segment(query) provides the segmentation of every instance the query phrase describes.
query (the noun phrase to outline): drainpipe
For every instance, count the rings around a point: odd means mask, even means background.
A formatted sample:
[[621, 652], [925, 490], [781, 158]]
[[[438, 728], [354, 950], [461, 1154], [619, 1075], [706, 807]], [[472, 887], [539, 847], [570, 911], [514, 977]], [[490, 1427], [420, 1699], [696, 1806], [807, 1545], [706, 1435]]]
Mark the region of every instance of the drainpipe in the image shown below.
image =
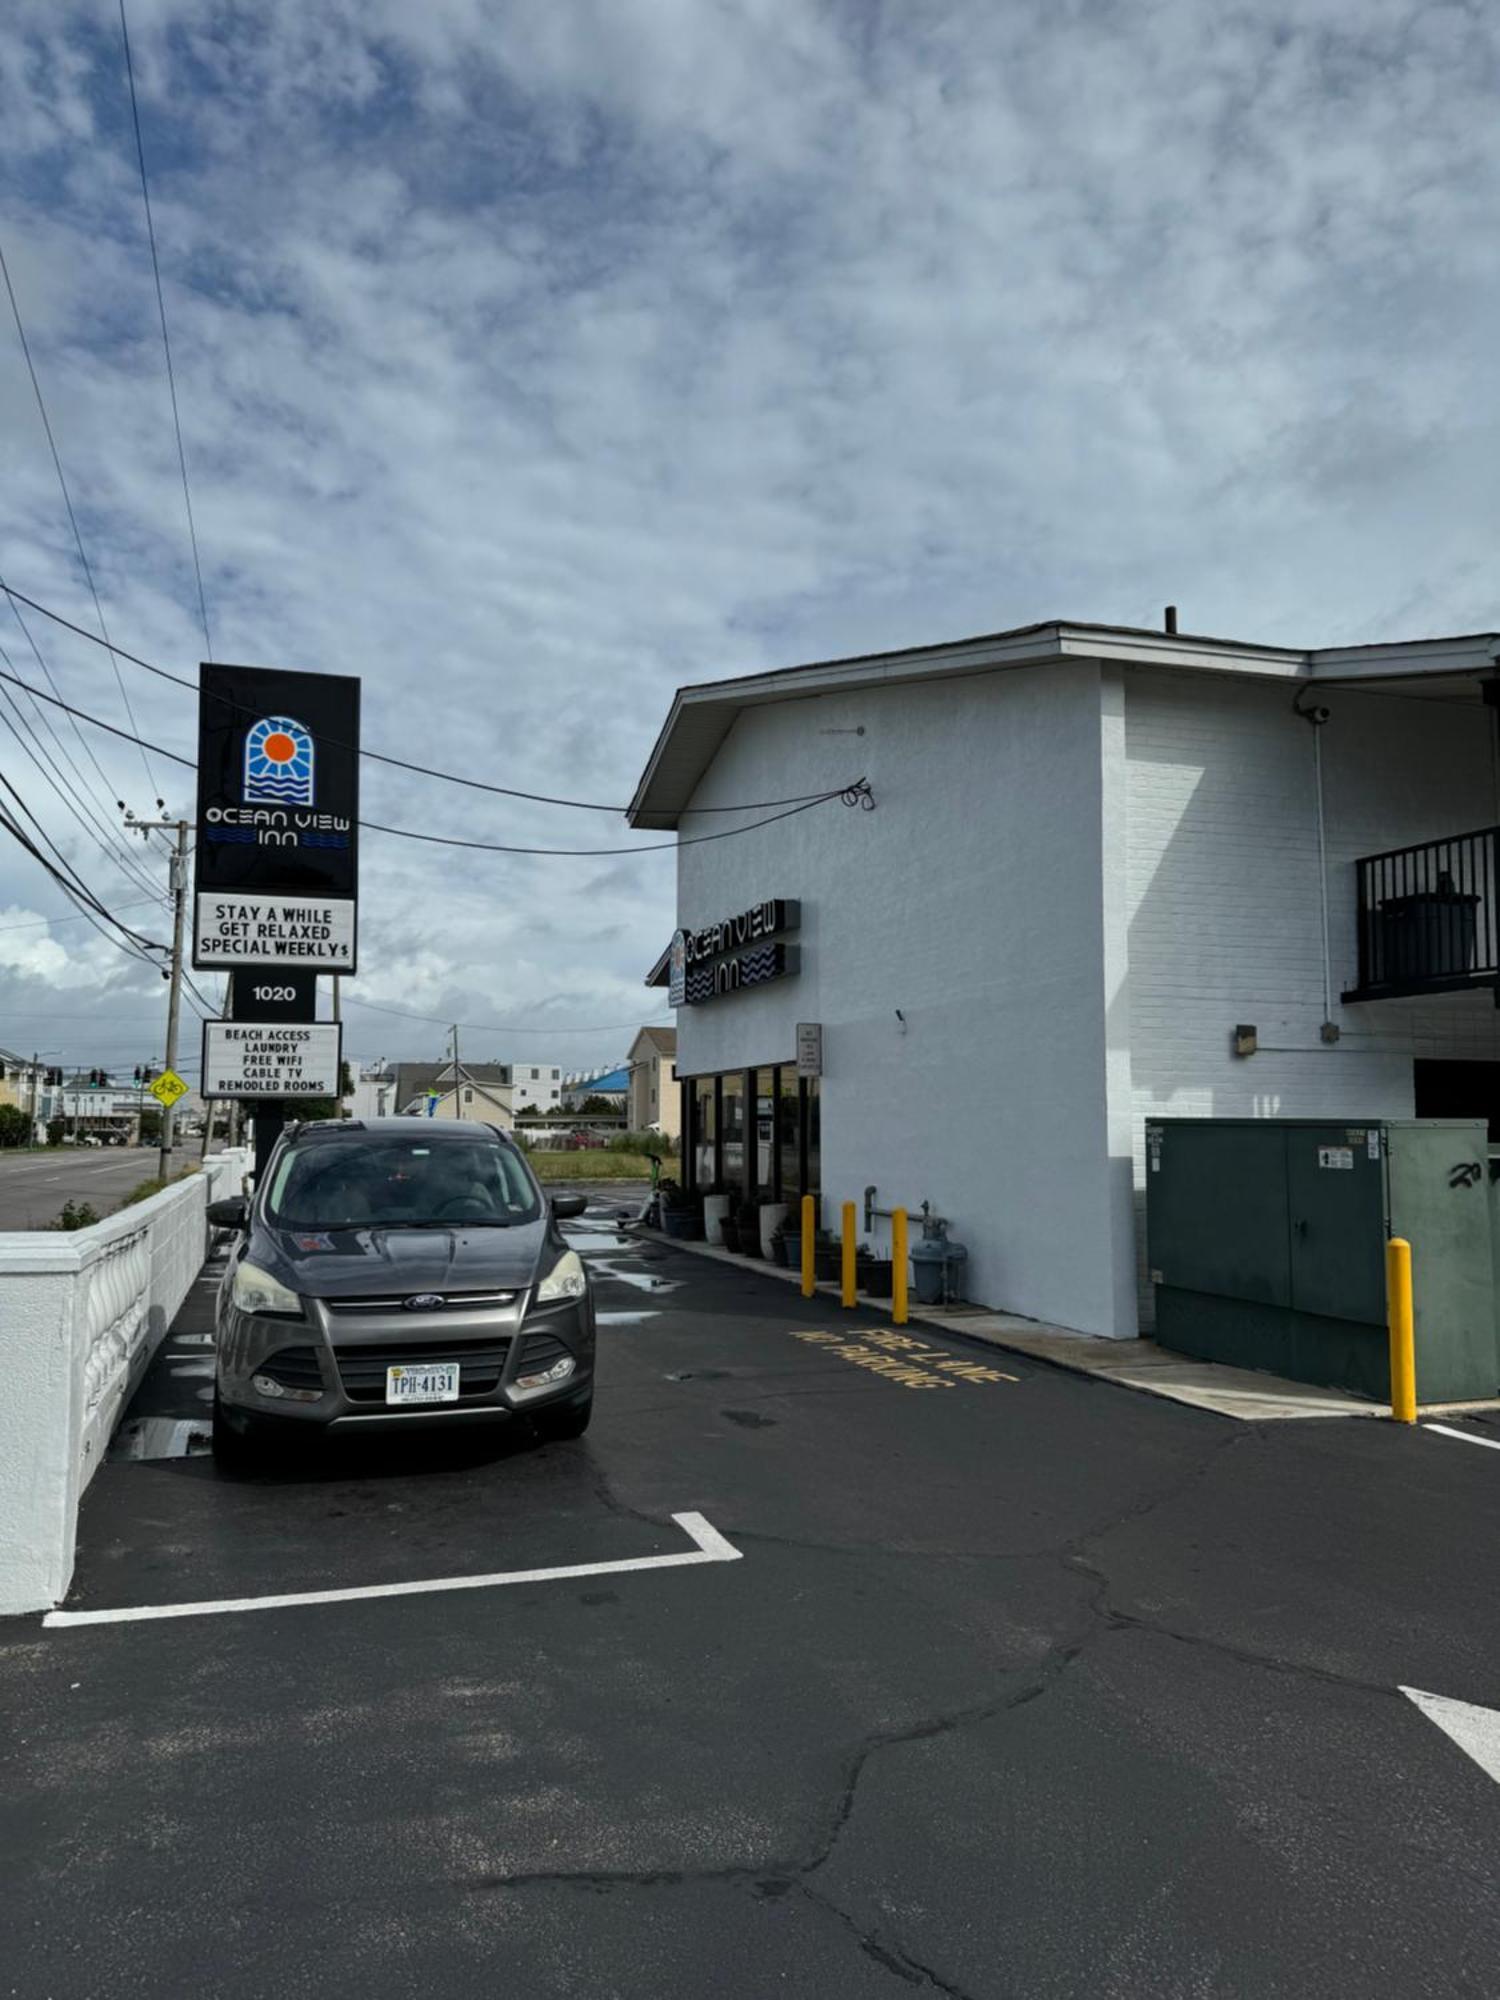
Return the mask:
[[1294, 712], [1313, 727], [1313, 739], [1322, 955], [1323, 995], [1322, 1039], [1327, 1043], [1338, 1039], [1338, 1029], [1332, 1018], [1333, 1009], [1325, 804], [1322, 749], [1322, 728], [1330, 718], [1330, 710], [1325, 706], [1301, 707], [1300, 692], [1293, 704]]

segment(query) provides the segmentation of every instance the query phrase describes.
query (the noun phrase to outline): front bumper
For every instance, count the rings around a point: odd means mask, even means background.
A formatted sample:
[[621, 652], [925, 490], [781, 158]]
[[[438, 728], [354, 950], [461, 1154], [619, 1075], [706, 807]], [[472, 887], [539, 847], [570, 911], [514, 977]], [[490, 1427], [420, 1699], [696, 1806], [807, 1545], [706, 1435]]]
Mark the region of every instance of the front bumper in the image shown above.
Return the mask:
[[[399, 1310], [351, 1311], [349, 1303], [305, 1299], [303, 1318], [251, 1315], [223, 1301], [217, 1333], [217, 1385], [220, 1402], [236, 1415], [346, 1432], [496, 1425], [519, 1415], [581, 1401], [592, 1388], [595, 1348], [593, 1307], [590, 1296], [536, 1308], [525, 1291], [505, 1306], [419, 1315]], [[459, 1401], [394, 1409], [385, 1403], [386, 1367], [451, 1358], [460, 1364]], [[566, 1356], [572, 1371], [542, 1387], [522, 1390], [516, 1378], [544, 1372]], [[255, 1385], [257, 1375], [295, 1393], [274, 1395]]]

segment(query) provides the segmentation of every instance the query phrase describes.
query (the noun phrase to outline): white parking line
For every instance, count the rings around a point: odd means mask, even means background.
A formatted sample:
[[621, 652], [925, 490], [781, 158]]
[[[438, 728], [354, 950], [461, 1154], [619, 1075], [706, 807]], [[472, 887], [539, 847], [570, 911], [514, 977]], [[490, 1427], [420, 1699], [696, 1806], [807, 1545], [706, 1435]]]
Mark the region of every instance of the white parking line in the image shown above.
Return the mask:
[[1500, 1441], [1475, 1436], [1440, 1423], [1424, 1421], [1423, 1427], [1434, 1432], [1463, 1441], [1493, 1449], [1500, 1450]]
[[743, 1556], [697, 1512], [683, 1512], [671, 1517], [695, 1543], [694, 1550], [663, 1555], [521, 1571], [234, 1599], [213, 1600], [153, 1606], [46, 1613], [41, 1623], [48, 1628], [149, 1621], [204, 1615], [258, 1611], [448, 1591], [480, 1589], [740, 1560]]

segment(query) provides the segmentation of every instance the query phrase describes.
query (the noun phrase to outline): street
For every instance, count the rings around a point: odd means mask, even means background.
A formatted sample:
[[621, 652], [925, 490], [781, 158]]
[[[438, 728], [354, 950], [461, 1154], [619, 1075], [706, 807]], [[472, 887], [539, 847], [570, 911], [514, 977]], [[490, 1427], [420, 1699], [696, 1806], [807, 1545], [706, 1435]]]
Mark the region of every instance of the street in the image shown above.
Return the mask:
[[[157, 1172], [157, 1148], [94, 1148], [73, 1146], [32, 1153], [0, 1154], [0, 1230], [25, 1230], [45, 1227], [55, 1220], [68, 1200], [90, 1204], [101, 1217], [113, 1212], [123, 1196]], [[179, 1168], [197, 1159], [197, 1141], [190, 1148], [178, 1147], [175, 1156]]]
[[[205, 1453], [212, 1287], [200, 1282], [85, 1499], [71, 1612], [146, 1614], [114, 1622], [0, 1624], [2, 1992], [67, 2000], [198, 1991], [215, 1995], [832, 1996], [1492, 1994], [1500, 1955], [1500, 1786], [1400, 1689], [1500, 1706], [1500, 1625], [1491, 1558], [1500, 1512], [1499, 1430], [1459, 1419], [1447, 1435], [1367, 1421], [1242, 1425], [867, 1313], [624, 1231], [633, 1203], [611, 1189], [569, 1233], [591, 1262], [600, 1313], [600, 1406], [585, 1440], [351, 1446], [227, 1478]], [[267, 1610], [258, 1598], [351, 1593]]]

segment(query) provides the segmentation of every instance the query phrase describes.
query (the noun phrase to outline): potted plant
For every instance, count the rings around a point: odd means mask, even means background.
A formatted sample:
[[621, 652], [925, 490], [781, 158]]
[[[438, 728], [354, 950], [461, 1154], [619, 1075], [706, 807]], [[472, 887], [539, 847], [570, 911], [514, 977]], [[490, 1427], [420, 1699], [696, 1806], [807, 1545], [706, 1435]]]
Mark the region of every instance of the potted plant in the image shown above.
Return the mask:
[[815, 1239], [815, 1275], [819, 1282], [836, 1282], [840, 1280], [842, 1271], [842, 1244], [840, 1238], [828, 1232], [819, 1231]]
[[891, 1259], [874, 1256], [863, 1246], [859, 1246], [856, 1257], [856, 1281], [858, 1290], [874, 1298], [889, 1299], [893, 1294], [893, 1263]]
[[722, 1247], [733, 1252], [738, 1252], [740, 1248], [740, 1219], [738, 1210], [732, 1210], [722, 1218], [720, 1225]]

